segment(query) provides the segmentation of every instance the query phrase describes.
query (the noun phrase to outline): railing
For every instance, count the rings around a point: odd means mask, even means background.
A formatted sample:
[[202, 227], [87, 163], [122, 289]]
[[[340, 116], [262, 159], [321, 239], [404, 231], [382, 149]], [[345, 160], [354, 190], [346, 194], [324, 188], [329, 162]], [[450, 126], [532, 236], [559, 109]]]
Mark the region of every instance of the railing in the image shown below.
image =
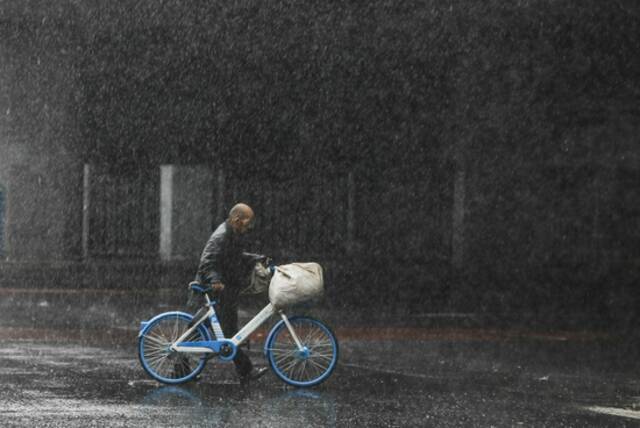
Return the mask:
[[158, 168], [138, 169], [125, 173], [113, 172], [91, 166], [88, 188], [84, 190], [88, 193], [88, 245], [87, 252], [89, 257], [158, 257], [158, 206], [159, 202], [158, 191]]
[[346, 252], [348, 239], [348, 194], [347, 175], [336, 177], [302, 177], [292, 180], [255, 184], [248, 182], [235, 182], [235, 188], [229, 189], [228, 202], [243, 200], [248, 201], [256, 208], [257, 222], [254, 233], [254, 239], [261, 250], [273, 255], [294, 255], [299, 258], [341, 257]]

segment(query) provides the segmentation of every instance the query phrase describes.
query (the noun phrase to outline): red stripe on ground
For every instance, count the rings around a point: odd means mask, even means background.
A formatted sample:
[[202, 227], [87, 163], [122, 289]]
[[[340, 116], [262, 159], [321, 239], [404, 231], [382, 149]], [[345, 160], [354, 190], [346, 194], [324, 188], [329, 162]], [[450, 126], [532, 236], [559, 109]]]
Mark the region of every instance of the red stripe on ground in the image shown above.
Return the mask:
[[[527, 339], [550, 341], [589, 341], [611, 339], [606, 334], [600, 333], [578, 332], [544, 333], [510, 330], [486, 329], [463, 329], [404, 327], [369, 328], [361, 327], [341, 327], [335, 330], [339, 341], [361, 340], [366, 341], [496, 341]], [[63, 340], [114, 343], [134, 343], [137, 335], [138, 331], [131, 328], [111, 328], [59, 329], [24, 327], [0, 327], [0, 340]], [[266, 329], [260, 328], [249, 337], [252, 341], [262, 343], [268, 333]]]

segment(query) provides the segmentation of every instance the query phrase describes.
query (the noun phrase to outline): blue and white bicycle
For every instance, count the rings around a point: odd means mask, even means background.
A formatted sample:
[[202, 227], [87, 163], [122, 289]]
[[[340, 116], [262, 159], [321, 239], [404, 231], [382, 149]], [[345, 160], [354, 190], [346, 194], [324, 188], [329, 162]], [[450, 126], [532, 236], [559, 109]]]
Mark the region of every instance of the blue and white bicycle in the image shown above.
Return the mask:
[[218, 301], [209, 297], [211, 290], [196, 283], [190, 283], [190, 289], [205, 298], [205, 306], [193, 316], [187, 313], [177, 311], [160, 314], [148, 321], [142, 322], [138, 338], [138, 355], [143, 368], [154, 379], [167, 384], [181, 384], [194, 379], [204, 368], [206, 363], [210, 358], [217, 357], [223, 361], [232, 361], [239, 346], [258, 328], [273, 315], [278, 315], [281, 319], [272, 329], [267, 337], [264, 348], [264, 354], [275, 375], [288, 384], [298, 387], [308, 387], [320, 384], [328, 378], [335, 368], [338, 358], [338, 341], [330, 328], [320, 321], [304, 316], [287, 317], [284, 311], [277, 309], [270, 303], [231, 338], [225, 338], [214, 308]]

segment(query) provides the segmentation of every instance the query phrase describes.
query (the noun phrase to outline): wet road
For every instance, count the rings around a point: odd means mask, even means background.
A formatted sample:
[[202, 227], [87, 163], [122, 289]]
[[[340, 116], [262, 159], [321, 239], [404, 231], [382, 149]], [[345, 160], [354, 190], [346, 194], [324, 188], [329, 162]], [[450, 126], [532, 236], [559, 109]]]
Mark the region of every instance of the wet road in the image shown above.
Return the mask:
[[[200, 381], [180, 387], [163, 386], [149, 379], [139, 366], [135, 352], [135, 329], [102, 329], [83, 331], [52, 329], [39, 340], [35, 339], [37, 330], [22, 327], [0, 328], [0, 381], [0, 426], [88, 427], [93, 426], [215, 426], [314, 427], [337, 426], [448, 426], [515, 427], [520, 426], [615, 427], [640, 426], [640, 397], [639, 364], [635, 346], [605, 337], [590, 336], [478, 334], [432, 329], [395, 330], [388, 329], [378, 335], [369, 330], [342, 328], [337, 335], [342, 338], [340, 365], [329, 380], [319, 387], [301, 391], [286, 387], [271, 373], [255, 383], [241, 386], [230, 365], [209, 363]], [[251, 355], [256, 364], [265, 364], [255, 345]]]

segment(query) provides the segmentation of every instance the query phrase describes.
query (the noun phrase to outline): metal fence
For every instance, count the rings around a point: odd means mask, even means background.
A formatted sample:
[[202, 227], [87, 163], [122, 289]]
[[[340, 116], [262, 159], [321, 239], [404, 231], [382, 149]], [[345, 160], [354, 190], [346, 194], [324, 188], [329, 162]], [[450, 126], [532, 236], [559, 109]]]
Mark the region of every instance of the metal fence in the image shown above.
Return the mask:
[[159, 200], [158, 189], [159, 175], [158, 168], [138, 169], [127, 171], [112, 171], [108, 169], [92, 166], [88, 189], [84, 190], [88, 193], [88, 237], [87, 256], [91, 257], [124, 258], [128, 257], [145, 258], [156, 258], [158, 254]]
[[257, 215], [257, 223], [254, 238], [257, 246], [272, 254], [284, 257], [292, 257], [312, 259], [327, 258], [340, 258], [347, 252], [350, 239], [349, 220], [349, 194], [348, 175], [344, 174], [336, 177], [304, 176], [284, 181], [261, 182], [241, 181], [229, 183], [230, 187], [226, 193], [226, 204], [230, 205], [238, 201], [248, 201], [254, 208]]

